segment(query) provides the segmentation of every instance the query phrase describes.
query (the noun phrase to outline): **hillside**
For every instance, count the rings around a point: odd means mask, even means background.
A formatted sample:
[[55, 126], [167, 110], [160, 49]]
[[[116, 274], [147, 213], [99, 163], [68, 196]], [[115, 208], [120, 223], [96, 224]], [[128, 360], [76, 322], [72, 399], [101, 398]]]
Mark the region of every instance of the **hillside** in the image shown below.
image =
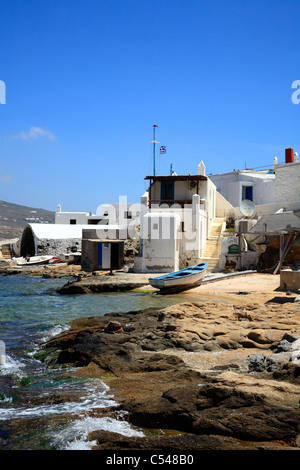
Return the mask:
[[22, 231], [28, 223], [54, 223], [55, 217], [55, 212], [36, 208], [19, 205], [3, 201], [0, 201], [0, 240], [16, 238], [20, 237]]

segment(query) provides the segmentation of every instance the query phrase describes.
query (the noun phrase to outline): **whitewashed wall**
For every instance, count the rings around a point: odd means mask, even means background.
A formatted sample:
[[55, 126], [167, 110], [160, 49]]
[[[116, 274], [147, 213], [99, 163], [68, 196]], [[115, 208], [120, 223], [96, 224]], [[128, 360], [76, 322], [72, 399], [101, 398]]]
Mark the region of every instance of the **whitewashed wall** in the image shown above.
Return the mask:
[[214, 175], [210, 175], [209, 177], [216, 186], [217, 191], [234, 207], [238, 207], [242, 200], [242, 186], [253, 186], [253, 202], [256, 204], [269, 204], [274, 202], [275, 176], [267, 174], [254, 176], [256, 175], [252, 173], [247, 174], [246, 172], [235, 171], [229, 173]]
[[76, 224], [80, 225], [78, 224], [84, 225], [88, 223], [88, 218], [90, 214], [85, 212], [56, 212], [55, 217], [55, 224], [70, 224], [70, 219], [74, 219], [76, 220]]

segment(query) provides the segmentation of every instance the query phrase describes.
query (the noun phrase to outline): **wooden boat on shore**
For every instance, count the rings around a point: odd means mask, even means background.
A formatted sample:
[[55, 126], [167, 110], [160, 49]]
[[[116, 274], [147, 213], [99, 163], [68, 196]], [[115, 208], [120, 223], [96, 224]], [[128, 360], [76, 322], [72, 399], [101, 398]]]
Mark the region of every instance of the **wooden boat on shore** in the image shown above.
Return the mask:
[[40, 265], [49, 264], [53, 264], [57, 263], [61, 261], [60, 257], [46, 256], [33, 256], [29, 257], [30, 256], [22, 258], [17, 258], [16, 261], [17, 266], [22, 267]]
[[186, 268], [176, 272], [153, 278], [149, 278], [149, 283], [154, 287], [159, 289], [163, 289], [167, 288], [176, 287], [190, 286], [200, 281], [203, 277], [207, 268], [207, 264], [208, 263], [204, 262], [199, 264]]

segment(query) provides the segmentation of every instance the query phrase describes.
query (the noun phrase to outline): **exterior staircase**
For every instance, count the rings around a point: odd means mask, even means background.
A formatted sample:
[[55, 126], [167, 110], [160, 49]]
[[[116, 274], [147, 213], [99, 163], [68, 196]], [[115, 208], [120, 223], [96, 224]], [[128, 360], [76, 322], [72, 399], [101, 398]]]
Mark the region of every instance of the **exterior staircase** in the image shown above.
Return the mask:
[[4, 245], [0, 246], [0, 250], [2, 254], [2, 258], [0, 255], [0, 259], [1, 258], [5, 260], [6, 259], [11, 259], [12, 255], [13, 256], [10, 246], [10, 244], [2, 244]]
[[221, 233], [224, 220], [223, 218], [215, 218], [212, 222], [210, 228], [209, 234], [207, 240], [203, 253], [201, 260], [208, 263], [207, 272], [214, 272], [219, 270], [219, 246], [218, 248], [219, 238]]

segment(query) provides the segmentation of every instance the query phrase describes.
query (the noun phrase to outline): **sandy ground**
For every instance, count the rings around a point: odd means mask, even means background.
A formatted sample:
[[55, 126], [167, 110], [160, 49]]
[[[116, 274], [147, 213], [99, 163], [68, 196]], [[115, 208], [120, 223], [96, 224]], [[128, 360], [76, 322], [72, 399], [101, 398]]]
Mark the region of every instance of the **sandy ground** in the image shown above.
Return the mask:
[[[223, 300], [234, 304], [247, 303], [257, 303], [264, 304], [271, 301], [282, 303], [293, 301], [298, 292], [291, 292], [280, 289], [280, 275], [257, 273], [252, 273], [215, 281], [211, 282], [204, 282], [195, 288], [191, 288], [179, 294], [181, 303], [183, 297], [187, 296], [187, 301], [199, 298], [210, 300]], [[140, 290], [157, 291], [150, 284], [146, 284]], [[145, 279], [152, 276], [154, 277], [158, 274], [147, 275], [143, 274], [138, 276], [146, 276]]]
[[[298, 292], [291, 292], [280, 289], [280, 275], [267, 274], [254, 272], [249, 274], [237, 276], [211, 282], [204, 282], [198, 286], [179, 293], [180, 302], [183, 302], [183, 297], [187, 297], [187, 301], [193, 301], [199, 299], [226, 301], [236, 304], [255, 303], [264, 304], [273, 301], [278, 303], [291, 302], [297, 296]], [[154, 277], [159, 274], [129, 274], [129, 276], [136, 276], [137, 279], [145, 279], [146, 282], [149, 277]], [[156, 292], [157, 290], [148, 283], [140, 289]]]
[[[298, 293], [285, 291], [280, 289], [280, 275], [254, 273], [243, 276], [238, 276], [233, 278], [203, 284], [180, 294], [180, 302], [184, 301], [184, 297], [187, 301], [204, 300], [215, 300], [229, 302], [235, 305], [240, 305], [265, 304], [271, 302], [281, 303], [293, 302]], [[242, 370], [247, 369], [248, 365], [247, 361], [250, 356], [261, 352], [261, 349], [238, 349], [212, 353], [203, 351], [199, 353], [195, 352], [182, 352], [171, 350], [164, 351], [165, 354], [176, 354], [180, 356], [188, 366], [201, 372], [210, 370], [217, 366], [227, 365], [231, 363], [237, 365]], [[270, 355], [272, 351], [264, 350], [265, 355]]]
[[204, 283], [199, 286], [189, 290], [184, 293], [187, 297], [193, 295], [193, 296], [198, 295], [207, 299], [226, 300], [232, 303], [264, 303], [272, 301], [281, 303], [287, 301], [292, 301], [297, 295], [296, 291], [291, 293], [280, 289], [280, 275], [255, 273], [247, 275], [209, 283]]

